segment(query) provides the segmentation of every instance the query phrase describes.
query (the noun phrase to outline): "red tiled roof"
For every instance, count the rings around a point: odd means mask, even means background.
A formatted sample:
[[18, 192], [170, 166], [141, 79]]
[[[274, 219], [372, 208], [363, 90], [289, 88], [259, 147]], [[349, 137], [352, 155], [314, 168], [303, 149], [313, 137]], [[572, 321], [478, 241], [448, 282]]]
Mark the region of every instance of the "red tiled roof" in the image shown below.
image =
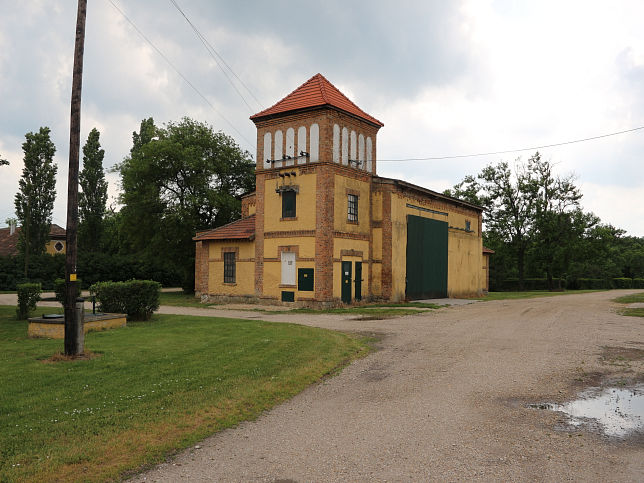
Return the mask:
[[[0, 256], [12, 256], [18, 254], [17, 246], [18, 236], [22, 227], [17, 227], [13, 235], [10, 234], [10, 227], [0, 228]], [[55, 224], [51, 224], [50, 229], [50, 239], [65, 239], [66, 235], [65, 229]]]
[[211, 230], [200, 232], [193, 238], [194, 241], [211, 240], [230, 240], [235, 239], [246, 240], [253, 240], [255, 233], [255, 215], [251, 215], [251, 216], [241, 219]]
[[323, 76], [318, 73], [284, 98], [271, 107], [260, 112], [250, 117], [251, 120], [259, 119], [264, 117], [296, 110], [314, 107], [325, 106], [331, 106], [358, 117], [380, 127], [385, 125], [377, 119], [364, 112], [350, 100]]

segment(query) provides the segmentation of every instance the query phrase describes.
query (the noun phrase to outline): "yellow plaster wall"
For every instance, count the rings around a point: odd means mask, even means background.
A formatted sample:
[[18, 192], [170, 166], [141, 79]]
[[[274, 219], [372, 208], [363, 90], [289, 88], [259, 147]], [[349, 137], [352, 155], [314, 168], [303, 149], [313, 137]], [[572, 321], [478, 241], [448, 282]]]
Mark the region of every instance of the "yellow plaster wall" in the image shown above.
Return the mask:
[[250, 216], [256, 213], [256, 205], [254, 204], [250, 205], [249, 205], [248, 209], [249, 211], [248, 216]]
[[[209, 256], [208, 267], [209, 265], [208, 280], [208, 293], [216, 295], [232, 295], [236, 296], [249, 295], [254, 295], [255, 266], [254, 259], [254, 242], [250, 241], [210, 241], [208, 249]], [[238, 254], [236, 260], [236, 281], [234, 284], [228, 283], [224, 283], [224, 265], [222, 251], [225, 248], [238, 248]]]
[[[370, 220], [369, 216], [370, 200], [370, 185], [368, 182], [336, 174], [334, 182], [334, 229], [337, 231], [353, 233], [362, 233], [367, 234], [370, 229]], [[348, 191], [354, 192], [358, 192], [358, 224], [348, 222]]]
[[[315, 237], [297, 237], [269, 238], [264, 240], [264, 258], [263, 295], [281, 300], [281, 291], [291, 291], [295, 293], [295, 301], [303, 299], [312, 299], [314, 296], [314, 291], [301, 291], [297, 290], [297, 279], [298, 269], [303, 268], [315, 268]], [[281, 284], [281, 252], [280, 247], [286, 247], [290, 247], [288, 251], [294, 251], [297, 253], [296, 258], [296, 285], [293, 286]]]
[[382, 221], [382, 214], [383, 194], [380, 192], [375, 192], [371, 194], [372, 212], [372, 221]]
[[[51, 255], [60, 254], [65, 254], [66, 252], [66, 241], [64, 240], [49, 240], [47, 244], [46, 245], [46, 253]], [[59, 242], [63, 244], [63, 249], [60, 251], [56, 251], [55, 246], [55, 244]]]
[[470, 214], [460, 213], [444, 203], [423, 203], [422, 207], [448, 213], [448, 216], [438, 214], [407, 207], [407, 203], [418, 206], [419, 202], [414, 199], [393, 195], [391, 199], [392, 235], [392, 299], [396, 301], [404, 300], [405, 294], [407, 222], [407, 215], [413, 215], [447, 222], [449, 227], [465, 229], [465, 221], [469, 220], [471, 224], [471, 233], [452, 228], [448, 229], [448, 277], [447, 284], [448, 296], [453, 297], [475, 295], [480, 294], [483, 287], [483, 282], [481, 278], [482, 254], [482, 238], [479, 232], [479, 215], [474, 212]]
[[[316, 218], [316, 173], [310, 173], [302, 174], [298, 173], [297, 177], [292, 179], [291, 184], [298, 185], [299, 191], [296, 197], [296, 219], [292, 220], [281, 220], [282, 210], [282, 202], [280, 194], [275, 191], [276, 187], [282, 184], [289, 184], [289, 180], [284, 182], [282, 178], [270, 179], [265, 180], [264, 232], [281, 231], [308, 230], [315, 230]], [[292, 167], [280, 171], [293, 171], [298, 172], [297, 167]]]
[[[333, 298], [341, 298], [342, 272], [342, 261], [352, 261], [352, 300], [354, 296], [354, 289], [353, 280], [355, 280], [355, 268], [354, 261], [363, 262], [362, 271], [362, 298], [364, 299], [370, 295], [368, 290], [369, 284], [369, 272], [368, 268], [369, 254], [369, 241], [346, 239], [336, 237], [334, 240], [334, 257], [333, 280]], [[358, 252], [362, 252], [362, 256], [346, 255], [342, 255], [342, 250], [352, 250]]]

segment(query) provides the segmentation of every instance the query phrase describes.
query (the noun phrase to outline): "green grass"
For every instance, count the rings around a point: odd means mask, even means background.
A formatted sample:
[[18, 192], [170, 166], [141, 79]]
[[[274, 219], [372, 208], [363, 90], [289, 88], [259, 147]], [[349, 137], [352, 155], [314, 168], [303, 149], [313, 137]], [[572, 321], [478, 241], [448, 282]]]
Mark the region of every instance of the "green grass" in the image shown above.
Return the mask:
[[632, 294], [620, 297], [617, 298], [613, 300], [614, 302], [626, 304], [631, 303], [644, 303], [644, 292], [633, 294]]
[[171, 453], [191, 445], [212, 433], [256, 417], [262, 412], [291, 397], [306, 387], [369, 351], [368, 340], [338, 332], [296, 325], [204, 317], [170, 316], [155, 315], [150, 322], [129, 323], [127, 328], [91, 333], [86, 336], [85, 349], [99, 356], [90, 360], [46, 362], [52, 355], [62, 350], [63, 340], [27, 339], [27, 323], [15, 320], [15, 307], [0, 306], [0, 481], [102, 481], [116, 479], [140, 467], [158, 462]]
[[537, 291], [509, 292], [489, 292], [488, 295], [480, 298], [476, 298], [476, 300], [481, 300], [485, 301], [496, 300], [524, 299], [542, 297], [549, 297], [553, 296], [577, 294], [589, 293], [605, 291], [606, 290], [572, 290], [561, 292]]
[[214, 304], [201, 304], [200, 299], [193, 294], [185, 294], [182, 292], [160, 292], [160, 305], [174, 306], [191, 307], [200, 307], [204, 308]]
[[620, 314], [626, 316], [640, 317], [644, 317], [644, 308], [627, 308], [620, 311]]

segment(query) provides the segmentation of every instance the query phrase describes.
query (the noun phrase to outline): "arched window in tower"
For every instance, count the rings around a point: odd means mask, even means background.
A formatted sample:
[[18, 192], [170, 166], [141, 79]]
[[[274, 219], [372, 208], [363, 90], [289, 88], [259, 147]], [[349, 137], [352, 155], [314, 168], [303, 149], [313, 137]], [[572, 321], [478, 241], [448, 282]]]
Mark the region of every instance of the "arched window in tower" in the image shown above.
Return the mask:
[[315, 162], [319, 161], [319, 126], [317, 123], [313, 123], [310, 128], [310, 161]]
[[263, 164], [264, 169], [268, 169], [272, 167], [271, 166], [270, 160], [273, 159], [272, 154], [272, 137], [270, 132], [266, 132], [264, 135]]
[[347, 166], [349, 157], [348, 156], [348, 130], [345, 126], [342, 129], [342, 164]]
[[[351, 141], [350, 148], [350, 159], [355, 161], [356, 159], [357, 161], [357, 146], [356, 133], [353, 129], [351, 132], [350, 143]], [[355, 168], [355, 164], [354, 162], [354, 166]]]
[[[298, 129], [297, 139], [298, 137], [298, 148], [295, 156], [299, 156], [301, 152], [307, 152], [306, 127], [301, 125]], [[307, 160], [305, 157], [298, 157], [298, 164], [305, 164]]]
[[283, 149], [283, 134], [281, 130], [277, 130], [275, 133], [274, 159], [275, 159], [274, 167], [278, 168], [282, 167]]
[[366, 170], [365, 155], [365, 142], [363, 134], [359, 134], [358, 139], [358, 158], [356, 158], [360, 161], [359, 168], [365, 170]]
[[333, 129], [333, 149], [332, 153], [333, 157], [333, 163], [340, 163], [340, 128], [338, 124], [334, 124]]
[[372, 142], [371, 137], [367, 137], [366, 142], [366, 170], [371, 173], [372, 171], [372, 161], [373, 157]]
[[292, 158], [286, 160], [284, 164], [286, 166], [292, 166], [295, 162], [293, 158], [295, 154], [294, 155], [295, 136], [295, 132], [293, 128], [288, 128], [286, 132], [286, 156]]

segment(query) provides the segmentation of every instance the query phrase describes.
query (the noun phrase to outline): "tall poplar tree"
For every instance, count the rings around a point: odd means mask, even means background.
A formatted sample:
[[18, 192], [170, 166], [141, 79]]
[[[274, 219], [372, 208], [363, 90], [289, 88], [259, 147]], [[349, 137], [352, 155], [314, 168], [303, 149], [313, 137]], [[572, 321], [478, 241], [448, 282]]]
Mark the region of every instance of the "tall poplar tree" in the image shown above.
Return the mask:
[[100, 250], [102, 245], [103, 223], [106, 208], [107, 196], [107, 184], [103, 166], [104, 152], [100, 144], [100, 133], [95, 127], [89, 134], [83, 149], [83, 167], [79, 177], [79, 183], [82, 190], [79, 194], [79, 245], [85, 250], [90, 252]]
[[19, 190], [15, 197], [15, 205], [16, 215], [22, 227], [19, 236], [18, 247], [25, 260], [25, 276], [27, 276], [28, 261], [30, 256], [40, 254], [44, 252], [48, 241], [56, 192], [55, 188], [57, 168], [53, 159], [56, 149], [50, 138], [50, 129], [42, 126], [37, 133], [30, 132], [25, 135], [26, 139], [22, 146], [24, 154], [24, 164], [22, 176], [19, 182]]

